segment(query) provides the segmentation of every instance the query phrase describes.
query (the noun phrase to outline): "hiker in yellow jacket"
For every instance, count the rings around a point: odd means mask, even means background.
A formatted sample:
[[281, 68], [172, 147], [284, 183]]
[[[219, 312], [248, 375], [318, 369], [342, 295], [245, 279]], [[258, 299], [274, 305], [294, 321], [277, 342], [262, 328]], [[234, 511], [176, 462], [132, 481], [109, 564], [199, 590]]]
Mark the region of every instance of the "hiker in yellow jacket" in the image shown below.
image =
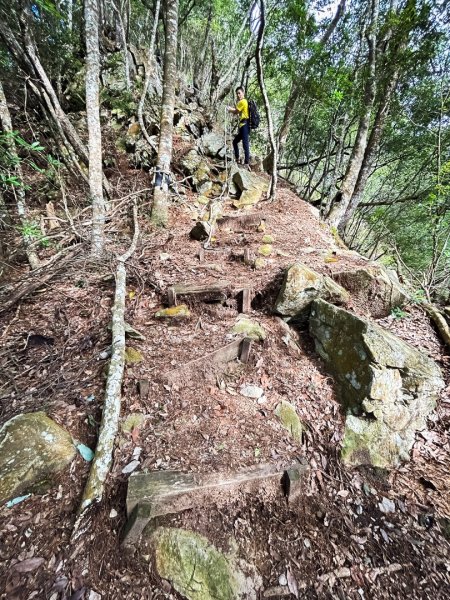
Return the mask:
[[249, 162], [250, 155], [249, 138], [250, 134], [249, 111], [248, 102], [245, 96], [245, 92], [243, 87], [237, 87], [236, 92], [237, 102], [235, 107], [228, 106], [228, 111], [239, 116], [239, 126], [237, 135], [233, 138], [233, 146], [235, 158], [238, 163], [241, 162], [239, 158], [239, 142], [242, 141], [244, 152], [244, 163], [250, 171]]

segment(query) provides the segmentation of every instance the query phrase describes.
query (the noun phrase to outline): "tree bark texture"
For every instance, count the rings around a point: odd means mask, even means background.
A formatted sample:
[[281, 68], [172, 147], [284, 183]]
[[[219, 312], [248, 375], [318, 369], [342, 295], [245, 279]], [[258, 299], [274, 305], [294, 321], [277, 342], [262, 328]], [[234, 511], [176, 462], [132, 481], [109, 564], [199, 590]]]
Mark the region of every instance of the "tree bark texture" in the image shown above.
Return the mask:
[[336, 195], [329, 214], [327, 218], [329, 224], [337, 228], [341, 231], [341, 223], [352, 197], [363, 161], [367, 145], [367, 141], [373, 107], [376, 91], [376, 47], [379, 4], [378, 0], [371, 0], [371, 9], [370, 24], [367, 36], [368, 48], [368, 72], [366, 81], [362, 111], [359, 122], [357, 133], [352, 152], [340, 190]]
[[277, 175], [278, 152], [273, 129], [273, 123], [271, 109], [265, 84], [262, 61], [262, 50], [264, 41], [265, 21], [265, 12], [266, 14], [265, 0], [260, 0], [260, 24], [258, 32], [256, 55], [257, 75], [259, 84], [263, 98], [268, 126], [268, 131], [271, 148], [271, 152], [273, 157], [272, 164], [271, 181], [268, 195], [268, 199], [272, 201], [276, 199]]
[[[122, 51], [123, 55], [124, 65], [124, 70], [126, 87], [127, 91], [131, 91], [130, 66], [129, 64], [128, 53], [127, 36], [125, 27], [119, 7], [117, 6], [115, 2], [111, 2], [112, 6], [117, 18], [117, 23], [121, 40]], [[97, 20], [98, 23], [98, 17]]]
[[32, 270], [39, 268], [40, 262], [36, 252], [32, 249], [32, 239], [30, 235], [26, 233], [27, 217], [27, 210], [24, 183], [20, 160], [17, 154], [16, 146], [12, 134], [13, 130], [11, 117], [4, 93], [3, 86], [0, 80], [0, 120], [4, 133], [8, 135], [7, 144], [8, 150], [14, 162], [13, 170], [20, 185], [12, 188], [15, 195], [17, 211], [21, 225], [22, 232], [21, 233], [28, 261]]
[[92, 255], [99, 257], [104, 252], [104, 241], [105, 205], [103, 197], [102, 178], [102, 152], [99, 99], [100, 83], [100, 67], [98, 5], [98, 0], [85, 0], [86, 63], [86, 106], [89, 142], [89, 186], [93, 212], [92, 233]]
[[165, 38], [164, 73], [162, 106], [161, 111], [159, 144], [157, 161], [155, 171], [154, 193], [151, 217], [152, 222], [159, 226], [166, 227], [168, 223], [168, 213], [169, 191], [173, 142], [173, 125], [175, 98], [177, 45], [178, 33], [178, 0], [165, 0], [166, 29]]

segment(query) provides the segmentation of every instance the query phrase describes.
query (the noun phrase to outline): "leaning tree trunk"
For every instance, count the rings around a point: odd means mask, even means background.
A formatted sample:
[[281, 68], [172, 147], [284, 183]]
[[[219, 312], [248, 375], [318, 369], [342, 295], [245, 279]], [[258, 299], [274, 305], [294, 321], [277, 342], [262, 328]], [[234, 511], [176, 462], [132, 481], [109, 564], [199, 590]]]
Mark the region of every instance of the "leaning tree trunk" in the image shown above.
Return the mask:
[[173, 138], [173, 123], [175, 99], [177, 44], [178, 22], [178, 0], [165, 0], [166, 27], [165, 40], [164, 72], [163, 93], [160, 124], [160, 132], [158, 152], [155, 174], [153, 203], [151, 215], [151, 221], [158, 226], [166, 227], [168, 223], [169, 186], [171, 175], [170, 167], [172, 158]]
[[278, 154], [277, 147], [273, 130], [273, 123], [270, 105], [264, 80], [262, 61], [262, 51], [264, 39], [265, 23], [265, 0], [260, 0], [260, 24], [258, 32], [256, 55], [257, 74], [259, 84], [263, 98], [268, 126], [269, 139], [271, 147], [272, 158], [272, 174], [268, 198], [271, 202], [276, 199], [277, 176]]
[[104, 241], [105, 205], [103, 197], [102, 180], [102, 152], [99, 99], [100, 58], [98, 28], [98, 0], [85, 0], [86, 62], [86, 105], [89, 141], [89, 184], [93, 215], [92, 232], [92, 255], [99, 257], [104, 252]]
[[1, 81], [0, 82], [0, 120], [3, 130], [7, 135], [7, 146], [14, 165], [13, 169], [19, 185], [12, 188], [15, 196], [17, 211], [21, 225], [22, 233], [22, 237], [28, 261], [32, 269], [37, 269], [40, 265], [39, 259], [32, 247], [32, 238], [26, 233], [27, 215], [27, 211], [24, 182], [23, 177], [20, 160], [17, 154], [16, 146], [12, 135], [13, 131], [12, 122]]
[[[278, 156], [282, 157], [290, 130], [295, 107], [300, 96], [304, 88], [304, 82], [297, 79], [292, 82], [289, 98], [285, 106], [283, 119], [277, 135], [278, 143]], [[318, 45], [319, 50], [325, 46], [332, 35], [339, 21], [344, 13], [345, 9], [346, 0], [341, 0], [338, 6], [334, 17], [327, 28]], [[265, 160], [265, 168], [270, 169], [272, 166], [273, 156], [270, 154]], [[316, 57], [312, 57], [305, 65], [304, 69], [305, 73]]]
[[371, 0], [371, 22], [367, 38], [369, 51], [368, 70], [368, 74], [365, 89], [363, 106], [355, 142], [343, 182], [339, 191], [336, 195], [332, 204], [330, 213], [327, 218], [329, 224], [337, 228], [342, 232], [341, 223], [349, 204], [354, 191], [363, 161], [367, 145], [367, 139], [376, 91], [376, 50], [377, 28], [379, 4], [378, 0]]

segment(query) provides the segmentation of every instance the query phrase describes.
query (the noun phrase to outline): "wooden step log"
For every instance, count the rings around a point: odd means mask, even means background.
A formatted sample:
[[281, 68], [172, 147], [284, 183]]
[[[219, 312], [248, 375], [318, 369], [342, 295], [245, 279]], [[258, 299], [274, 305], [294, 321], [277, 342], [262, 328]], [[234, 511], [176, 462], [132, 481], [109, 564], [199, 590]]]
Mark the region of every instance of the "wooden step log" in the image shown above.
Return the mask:
[[244, 354], [242, 362], [247, 362], [250, 353], [249, 344], [251, 349], [251, 340], [239, 338], [207, 354], [192, 360], [165, 374], [164, 379], [170, 384], [176, 384], [181, 382], [185, 378], [191, 379], [193, 377], [198, 377], [201, 371], [222, 366], [242, 356]]
[[178, 296], [186, 296], [191, 295], [206, 296], [211, 299], [224, 300], [228, 295], [231, 285], [229, 281], [218, 281], [203, 285], [196, 283], [179, 283], [169, 287], [167, 293], [169, 306], [175, 306], [177, 303]]
[[219, 228], [228, 227], [236, 232], [257, 227], [262, 221], [266, 220], [266, 216], [261, 213], [251, 213], [237, 216], [233, 215], [225, 215], [217, 220], [217, 224]]
[[184, 473], [176, 471], [158, 471], [131, 475], [128, 481], [127, 501], [126, 501], [128, 520], [123, 536], [122, 545], [129, 546], [135, 544], [151, 519], [180, 512], [195, 507], [222, 500], [225, 496], [230, 497], [238, 493], [242, 493], [258, 495], [263, 488], [265, 496], [271, 492], [277, 495], [283, 494], [289, 498], [289, 491], [285, 485], [286, 480], [296, 479], [296, 496], [304, 482], [309, 469], [305, 459], [292, 463], [284, 468], [271, 464], [259, 465], [232, 473]]

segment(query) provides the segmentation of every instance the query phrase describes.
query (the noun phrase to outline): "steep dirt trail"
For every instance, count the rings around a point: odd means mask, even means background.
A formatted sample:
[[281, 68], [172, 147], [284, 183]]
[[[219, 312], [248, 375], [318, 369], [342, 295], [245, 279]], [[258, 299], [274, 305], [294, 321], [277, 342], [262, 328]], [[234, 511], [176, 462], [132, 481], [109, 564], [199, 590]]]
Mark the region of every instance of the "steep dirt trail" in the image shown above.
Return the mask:
[[[126, 467], [138, 456], [138, 470], [171, 469], [201, 472], [228, 470], [269, 462], [282, 464], [302, 455], [311, 469], [301, 500], [288, 505], [282, 498], [237, 496], [161, 520], [161, 524], [184, 527], [200, 532], [223, 551], [236, 544], [239, 554], [259, 570], [265, 590], [278, 585], [281, 576], [289, 577], [292, 589], [305, 598], [403, 598], [450, 597], [449, 548], [439, 518], [447, 513], [450, 454], [447, 436], [450, 404], [443, 402], [427, 439], [419, 436], [412, 463], [389, 475], [365, 469], [345, 470], [338, 458], [343, 419], [332, 381], [318, 359], [307, 330], [291, 331], [271, 313], [285, 266], [299, 260], [322, 274], [368, 262], [338, 245], [309, 206], [284, 187], [276, 204], [260, 203], [249, 212], [264, 213], [265, 232], [252, 225], [235, 231], [225, 226], [218, 230], [213, 249], [201, 252], [201, 245], [187, 236], [196, 219], [190, 201], [173, 209], [171, 230], [165, 235], [157, 234], [142, 222], [143, 236], [130, 268], [126, 320], [146, 337], [128, 342], [143, 358], [127, 367], [123, 392], [122, 426], [104, 504], [100, 507], [82, 552], [73, 562], [68, 541], [88, 467], [81, 457], [46, 495], [34, 497], [11, 509], [1, 508], [0, 524], [3, 540], [1, 556], [5, 598], [81, 598], [93, 589], [104, 598], [160, 598], [177, 596], [168, 583], [158, 580], [145, 536], [137, 550], [123, 550], [118, 544], [125, 521]], [[113, 286], [107, 270], [97, 274], [78, 264], [77, 269], [56, 280], [50, 288], [20, 305], [20, 321], [11, 311], [1, 323], [8, 328], [2, 360], [7, 372], [14, 375], [16, 390], [3, 397], [2, 422], [21, 411], [44, 409], [76, 438], [93, 447], [101, 408], [107, 329]], [[193, 359], [201, 359], [232, 340], [231, 331], [241, 309], [239, 292], [250, 287], [254, 293], [250, 316], [266, 330], [266, 340], [254, 344], [249, 364], [232, 363], [227, 369], [202, 369], [168, 381], [166, 376]], [[230, 284], [227, 302], [185, 298], [192, 315], [187, 319], [157, 319], [154, 314], [167, 303], [167, 288], [183, 281], [204, 285], [226, 279]], [[386, 318], [383, 324], [448, 367], [448, 358], [423, 313], [412, 308], [404, 322]], [[273, 413], [282, 398], [294, 404], [305, 428], [301, 444], [295, 443]], [[260, 270], [244, 264], [244, 248], [256, 257], [264, 235], [273, 235], [272, 252]], [[44, 562], [36, 571], [21, 574], [14, 570], [14, 561], [43, 556]], [[264, 388], [264, 402], [240, 395], [241, 384], [253, 384]], [[54, 341], [24, 348], [23, 341], [30, 330]], [[386, 514], [379, 509], [384, 496], [396, 501], [395, 513]], [[364, 316], [366, 307], [353, 304], [349, 307]], [[237, 214], [227, 203], [226, 213]], [[89, 571], [81, 570], [88, 557]]]

